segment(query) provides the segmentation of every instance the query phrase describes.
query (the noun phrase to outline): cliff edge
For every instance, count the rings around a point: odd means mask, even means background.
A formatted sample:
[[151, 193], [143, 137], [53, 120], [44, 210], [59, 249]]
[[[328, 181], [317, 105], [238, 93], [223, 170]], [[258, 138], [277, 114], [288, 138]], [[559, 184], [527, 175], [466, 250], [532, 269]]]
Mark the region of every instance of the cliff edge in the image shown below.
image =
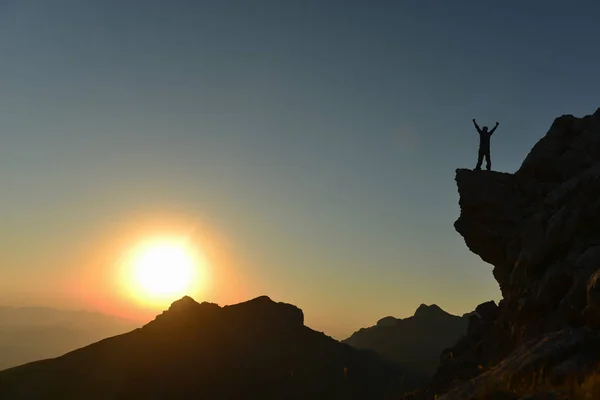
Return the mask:
[[[441, 357], [441, 363], [434, 379], [436, 394], [447, 392], [443, 399], [478, 399], [500, 391], [516, 396], [530, 396], [540, 392], [561, 394], [581, 385], [594, 375], [600, 362], [600, 148], [600, 108], [593, 114], [581, 118], [565, 115], [555, 119], [548, 132], [532, 149], [515, 174], [461, 169], [456, 171], [461, 213], [454, 228], [463, 237], [468, 248], [484, 261], [493, 265], [493, 274], [499, 284], [503, 297], [499, 305], [488, 305], [486, 314], [470, 317], [468, 332], [453, 348], [445, 350]], [[576, 398], [574, 391], [564, 394], [569, 398]]]

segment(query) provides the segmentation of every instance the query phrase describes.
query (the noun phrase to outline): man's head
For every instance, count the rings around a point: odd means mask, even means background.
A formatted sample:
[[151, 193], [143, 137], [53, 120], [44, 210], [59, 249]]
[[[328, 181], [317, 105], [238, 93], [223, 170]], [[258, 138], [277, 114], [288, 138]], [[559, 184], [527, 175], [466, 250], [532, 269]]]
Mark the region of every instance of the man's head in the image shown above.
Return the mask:
[[483, 126], [482, 129], [483, 132], [486, 133], [488, 132], [488, 128], [487, 126]]

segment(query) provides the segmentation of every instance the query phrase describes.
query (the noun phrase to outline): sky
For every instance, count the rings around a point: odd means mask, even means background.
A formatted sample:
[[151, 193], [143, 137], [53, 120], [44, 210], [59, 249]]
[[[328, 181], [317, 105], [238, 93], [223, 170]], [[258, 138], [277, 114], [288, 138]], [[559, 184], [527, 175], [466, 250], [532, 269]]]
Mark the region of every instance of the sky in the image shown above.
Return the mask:
[[304, 309], [306, 325], [341, 339], [385, 316], [407, 317], [422, 303], [435, 304], [456, 315], [468, 312], [481, 302], [501, 297], [490, 266], [469, 251], [452, 225], [459, 215], [455, 168], [474, 168], [479, 138], [470, 121], [475, 117], [481, 126], [501, 122], [492, 140], [492, 169], [513, 173], [555, 118], [563, 114], [587, 115], [598, 109], [600, 54], [597, 50], [599, 3], [593, 1], [495, 2], [489, 1], [217, 0], [213, 1], [103, 0], [1, 0], [0, 11], [0, 304], [88, 309], [147, 320], [158, 312], [134, 304], [124, 296], [115, 269], [126, 250], [149, 235], [190, 234], [207, 261], [203, 289], [191, 294], [196, 300], [232, 304], [265, 294]]

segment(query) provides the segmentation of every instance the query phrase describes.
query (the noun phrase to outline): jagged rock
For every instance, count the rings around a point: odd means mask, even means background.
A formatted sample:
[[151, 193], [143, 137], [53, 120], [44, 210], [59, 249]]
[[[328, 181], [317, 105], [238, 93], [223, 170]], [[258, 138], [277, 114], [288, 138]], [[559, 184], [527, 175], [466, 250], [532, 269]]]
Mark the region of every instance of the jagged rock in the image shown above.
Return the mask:
[[526, 343], [517, 349], [496, 366], [484, 372], [476, 378], [453, 389], [438, 400], [476, 400], [502, 392], [520, 396], [530, 396], [540, 389], [545, 389], [552, 385], [557, 387], [562, 386], [567, 382], [583, 382], [586, 375], [596, 368], [597, 361], [600, 357], [600, 337], [597, 332], [581, 328], [579, 329], [566, 329], [541, 336]]
[[584, 310], [584, 318], [589, 327], [600, 328], [600, 268], [591, 276], [587, 284], [587, 304]]
[[475, 312], [484, 320], [489, 321], [493, 321], [497, 318], [498, 314], [498, 307], [494, 301], [489, 301], [476, 306]]
[[[503, 298], [498, 307], [477, 313], [489, 311], [493, 324], [475, 320], [470, 323], [469, 333], [444, 354], [453, 354], [454, 358], [444, 357], [434, 379], [438, 394], [457, 384], [457, 380], [471, 378], [491, 369], [506, 375], [518, 375], [520, 371], [514, 362], [507, 362], [526, 343], [534, 347], [542, 343], [561, 343], [568, 347], [570, 342], [548, 336], [558, 332], [573, 332], [586, 326], [596, 332], [600, 327], [600, 204], [600, 108], [594, 114], [582, 118], [566, 115], [556, 119], [545, 136], [533, 148], [515, 174], [458, 169], [456, 173], [461, 213], [454, 227], [463, 237], [468, 248], [493, 266], [494, 277], [498, 281]], [[537, 359], [542, 366], [556, 368], [556, 372], [585, 370], [584, 366], [600, 360], [600, 355], [592, 352], [592, 359], [573, 353], [559, 365], [545, 356]], [[472, 376], [465, 372], [464, 365], [479, 364], [482, 368], [469, 370]], [[594, 335], [587, 344], [595, 344], [599, 339]], [[483, 384], [478, 376], [473, 380], [475, 386]], [[485, 372], [486, 381], [493, 373]]]
[[443, 392], [457, 382], [469, 379], [479, 374], [488, 362], [484, 361], [490, 359], [492, 354], [506, 345], [506, 340], [498, 335], [493, 343], [484, 340], [498, 317], [499, 308], [494, 301], [488, 301], [477, 306], [475, 312], [469, 316], [469, 322], [466, 334], [462, 336], [454, 346], [443, 351], [440, 357], [440, 365], [433, 378], [432, 387], [436, 392]]
[[476, 336], [484, 333], [483, 329], [484, 325], [483, 319], [477, 315], [471, 315], [468, 320], [467, 335], [473, 337], [471, 336]]

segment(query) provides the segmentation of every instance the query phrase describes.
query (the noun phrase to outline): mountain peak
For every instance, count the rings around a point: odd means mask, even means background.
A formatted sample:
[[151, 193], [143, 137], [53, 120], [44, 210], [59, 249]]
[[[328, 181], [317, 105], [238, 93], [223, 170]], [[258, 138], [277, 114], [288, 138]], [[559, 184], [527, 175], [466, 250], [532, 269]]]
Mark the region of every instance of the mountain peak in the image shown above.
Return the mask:
[[443, 310], [438, 306], [435, 304], [430, 305], [422, 304], [417, 308], [415, 312], [414, 317], [424, 317], [444, 315], [449, 315], [448, 313]]
[[453, 345], [462, 336], [467, 332], [468, 320], [460, 317], [449, 314], [436, 305], [430, 305], [420, 304], [414, 315], [403, 319], [388, 316], [380, 319], [375, 326], [360, 329], [342, 342], [357, 348], [373, 350], [404, 367], [417, 372], [428, 378], [432, 377], [438, 366], [440, 354], [445, 349]]
[[193, 307], [197, 306], [200, 303], [198, 303], [191, 297], [186, 295], [180, 299], [173, 302], [169, 308], [170, 309], [175, 309]]
[[304, 316], [301, 309], [293, 305], [281, 302], [275, 302], [270, 297], [263, 295], [242, 303], [224, 307], [223, 310], [228, 312], [232, 315], [236, 315], [238, 318], [247, 319], [259, 320], [265, 323], [276, 325], [299, 326], [304, 326]]
[[262, 295], [257, 297], [240, 304], [248, 303], [263, 304], [271, 304], [271, 303], [275, 304], [276, 302], [273, 301], [269, 296], [265, 295]]
[[280, 302], [276, 302], [264, 295], [241, 303], [222, 307], [214, 303], [205, 302], [199, 303], [189, 296], [185, 296], [171, 304], [168, 310], [157, 316], [153, 321], [146, 325], [161, 329], [177, 327], [204, 327], [224, 323], [231, 324], [242, 327], [260, 324], [266, 328], [285, 327], [304, 327], [304, 316], [302, 310], [292, 305]]
[[162, 314], [168, 313], [173, 314], [187, 314], [191, 313], [202, 312], [206, 310], [218, 309], [222, 308], [217, 305], [218, 304], [206, 302], [199, 303], [189, 296], [185, 296], [180, 299], [173, 302], [167, 311]]

